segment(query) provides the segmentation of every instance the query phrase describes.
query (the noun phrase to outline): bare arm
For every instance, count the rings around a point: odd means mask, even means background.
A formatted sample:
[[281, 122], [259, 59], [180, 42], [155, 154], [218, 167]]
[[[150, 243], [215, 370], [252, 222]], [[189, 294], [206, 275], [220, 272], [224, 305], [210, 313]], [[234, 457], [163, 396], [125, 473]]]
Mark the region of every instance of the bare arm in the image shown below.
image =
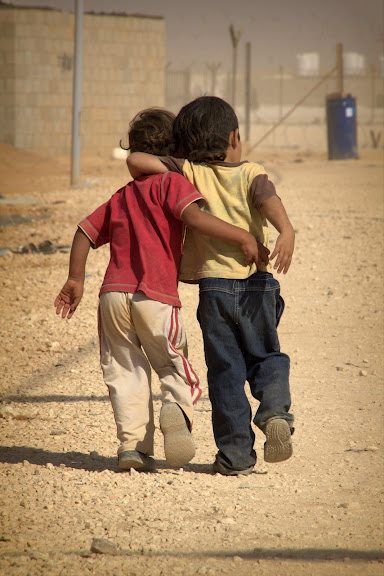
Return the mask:
[[130, 173], [133, 178], [148, 174], [164, 173], [168, 171], [167, 167], [155, 156], [147, 153], [141, 152], [132, 152], [127, 158], [126, 162]]
[[259, 256], [258, 244], [254, 236], [245, 230], [230, 224], [214, 216], [202, 211], [196, 203], [196, 201], [185, 208], [182, 213], [181, 217], [183, 221], [187, 226], [196, 230], [203, 234], [222, 240], [231, 244], [238, 245], [243, 252], [246, 260], [246, 264], [250, 264], [253, 262], [260, 264], [260, 260], [264, 262], [268, 262], [268, 251], [262, 252]]
[[54, 305], [56, 309], [56, 313], [62, 317], [70, 319], [73, 315], [83, 295], [86, 263], [91, 243], [88, 237], [79, 229], [76, 230], [72, 244], [70, 259], [68, 278], [55, 300]]
[[295, 232], [284, 207], [278, 196], [271, 196], [262, 201], [261, 206], [261, 212], [276, 229], [279, 233], [274, 249], [269, 260], [276, 258], [274, 266], [278, 273], [282, 272], [286, 274], [290, 266], [294, 249]]

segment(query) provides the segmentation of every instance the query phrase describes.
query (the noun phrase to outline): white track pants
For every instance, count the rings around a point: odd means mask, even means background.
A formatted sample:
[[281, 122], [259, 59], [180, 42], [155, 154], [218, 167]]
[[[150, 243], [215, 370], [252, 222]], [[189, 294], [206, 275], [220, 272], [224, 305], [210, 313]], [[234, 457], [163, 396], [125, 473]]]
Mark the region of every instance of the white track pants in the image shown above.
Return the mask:
[[178, 308], [148, 298], [142, 293], [107, 292], [100, 295], [99, 315], [100, 359], [104, 380], [108, 388], [117, 428], [117, 435], [120, 442], [119, 453], [125, 450], [138, 450], [146, 454], [153, 454], [154, 424], [151, 385], [151, 366], [159, 376], [162, 402], [176, 402], [184, 412], [191, 425], [193, 414], [193, 405], [201, 395], [201, 391], [198, 378], [187, 358], [187, 349], [186, 338]]

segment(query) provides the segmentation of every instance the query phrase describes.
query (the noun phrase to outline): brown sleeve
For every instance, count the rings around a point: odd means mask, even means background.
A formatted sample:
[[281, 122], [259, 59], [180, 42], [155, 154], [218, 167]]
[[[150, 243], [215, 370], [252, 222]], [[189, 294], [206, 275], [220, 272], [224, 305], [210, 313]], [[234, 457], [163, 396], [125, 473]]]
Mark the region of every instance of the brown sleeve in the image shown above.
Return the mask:
[[170, 156], [158, 156], [159, 160], [167, 167], [169, 171], [176, 172], [182, 175], [184, 175], [182, 168], [185, 160], [181, 158], [177, 158]]
[[254, 178], [250, 186], [249, 192], [252, 205], [259, 209], [265, 199], [277, 195], [274, 184], [269, 180], [267, 174], [260, 174]]

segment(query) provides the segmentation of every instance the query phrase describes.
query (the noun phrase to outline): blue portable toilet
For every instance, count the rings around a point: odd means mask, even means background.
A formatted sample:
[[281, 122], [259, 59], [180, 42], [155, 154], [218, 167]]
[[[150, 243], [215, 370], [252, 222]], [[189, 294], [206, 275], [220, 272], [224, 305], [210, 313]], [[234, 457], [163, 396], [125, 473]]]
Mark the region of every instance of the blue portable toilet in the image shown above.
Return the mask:
[[357, 147], [356, 107], [356, 99], [350, 95], [343, 97], [339, 94], [331, 95], [327, 96], [326, 105], [327, 126], [328, 148], [328, 159], [332, 159], [358, 158]]

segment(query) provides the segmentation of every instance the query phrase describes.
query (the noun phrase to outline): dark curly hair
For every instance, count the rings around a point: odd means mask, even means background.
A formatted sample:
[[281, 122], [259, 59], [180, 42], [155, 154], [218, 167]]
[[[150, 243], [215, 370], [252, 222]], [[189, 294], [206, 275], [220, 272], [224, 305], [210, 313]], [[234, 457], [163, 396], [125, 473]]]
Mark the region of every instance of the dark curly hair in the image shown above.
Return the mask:
[[128, 146], [124, 146], [120, 139], [120, 147], [131, 152], [144, 152], [155, 155], [170, 155], [174, 153], [174, 143], [172, 129], [175, 115], [169, 111], [157, 108], [149, 108], [140, 112], [134, 117], [130, 123], [128, 133]]
[[226, 102], [220, 98], [212, 96], [202, 96], [185, 105], [176, 116], [173, 126], [173, 133], [177, 156], [196, 162], [206, 162], [214, 160], [224, 160], [226, 155], [230, 133], [238, 128], [238, 119], [232, 107]]

